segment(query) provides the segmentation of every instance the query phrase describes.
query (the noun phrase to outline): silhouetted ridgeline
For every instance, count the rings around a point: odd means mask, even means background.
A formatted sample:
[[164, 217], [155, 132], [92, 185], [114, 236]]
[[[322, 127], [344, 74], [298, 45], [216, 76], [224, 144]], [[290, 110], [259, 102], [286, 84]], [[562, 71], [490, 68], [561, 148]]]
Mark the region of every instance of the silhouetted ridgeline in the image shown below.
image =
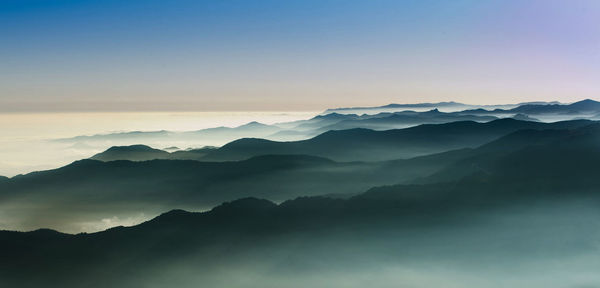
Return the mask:
[[560, 114], [594, 114], [600, 111], [600, 102], [589, 99], [584, 100], [567, 105], [556, 104], [550, 105], [522, 105], [518, 107], [514, 108], [509, 111], [514, 112], [532, 114], [558, 113]]
[[129, 146], [114, 146], [105, 151], [92, 156], [90, 159], [104, 161], [126, 160], [135, 161], [144, 161], [158, 159], [189, 160], [199, 160], [215, 148], [213, 147], [208, 147], [196, 149], [184, 150], [169, 152], [157, 149], [155, 149], [145, 145], [131, 145]]
[[392, 104], [375, 107], [364, 107], [342, 108], [328, 109], [324, 113], [347, 112], [351, 111], [355, 113], [361, 112], [384, 111], [391, 111], [397, 109], [441, 109], [461, 111], [468, 113], [473, 111], [513, 113], [536, 114], [587, 114], [591, 112], [596, 112], [600, 111], [600, 103], [590, 99], [587, 99], [570, 104], [566, 104], [554, 101], [552, 102], [525, 102], [516, 104], [496, 105], [473, 105], [454, 102], [425, 103], [409, 104]]
[[508, 133], [523, 129], [563, 129], [574, 128], [593, 123], [586, 120], [579, 120], [550, 123], [540, 123], [510, 119], [502, 119], [484, 123], [461, 121], [438, 125], [423, 125], [411, 128], [382, 131], [374, 131], [366, 129], [353, 129], [327, 132], [308, 140], [288, 142], [278, 142], [262, 139], [248, 138], [237, 140], [217, 149], [211, 147], [170, 153], [143, 145], [137, 145], [113, 147], [90, 158], [104, 161], [123, 160], [141, 161], [156, 159], [178, 159], [216, 161], [241, 160], [255, 156], [271, 154], [294, 154], [319, 156], [341, 161], [379, 161], [413, 157], [468, 147], [474, 147], [484, 144]]
[[207, 154], [201, 159], [213, 161], [238, 160], [249, 158], [253, 156], [268, 154], [299, 154], [312, 155], [329, 158], [338, 161], [377, 161], [408, 158], [462, 148], [473, 148], [520, 129], [566, 129], [579, 127], [592, 123], [587, 120], [568, 121], [549, 123], [522, 121], [511, 119], [501, 119], [485, 123], [465, 121], [434, 125], [424, 125], [403, 129], [376, 131], [365, 129], [354, 129], [326, 132], [308, 140], [289, 142], [278, 142], [260, 139], [240, 139], [227, 144]]
[[[321, 285], [337, 287], [389, 287], [389, 283], [403, 283], [412, 287], [442, 286], [450, 282], [461, 287], [476, 287], [482, 284], [481, 275], [485, 275], [485, 286], [493, 288], [528, 282], [528, 287], [582, 287], [600, 281], [595, 270], [600, 264], [599, 228], [600, 178], [596, 176], [600, 155], [600, 124], [583, 121], [574, 121], [528, 127], [549, 127], [557, 129], [530, 129], [514, 131], [492, 142], [474, 149], [466, 149], [412, 159], [370, 164], [392, 172], [391, 166], [409, 162], [429, 165], [446, 161], [433, 175], [419, 179], [419, 183], [378, 187], [346, 199], [323, 197], [303, 197], [277, 204], [266, 200], [247, 198], [222, 204], [207, 212], [197, 213], [174, 210], [134, 227], [118, 227], [97, 233], [71, 235], [48, 230], [28, 232], [0, 232], [0, 245], [7, 248], [0, 259], [0, 286], [14, 287], [197, 287], [199, 283], [213, 287], [298, 287]], [[211, 163], [188, 161], [159, 160], [142, 162], [119, 161], [105, 162], [87, 160], [59, 169], [12, 178], [1, 187], [61, 187], [87, 179], [104, 179], [100, 183], [112, 183], [106, 175], [118, 175], [120, 179], [134, 179], [133, 175], [144, 175], [149, 187], [160, 186], [150, 181], [162, 174], [206, 176], [205, 181], [219, 179], [240, 181], [246, 174], [253, 182], [265, 171], [294, 171], [287, 180], [296, 179], [298, 171], [317, 171], [321, 168], [344, 171], [350, 164], [359, 167], [366, 163], [339, 163], [313, 156], [270, 155], [239, 162]], [[129, 199], [118, 202], [166, 196], [159, 193], [136, 198], [143, 189], [118, 192]], [[349, 174], [330, 182], [341, 184], [359, 180], [358, 174]], [[101, 193], [86, 194], [90, 202], [97, 203]], [[196, 193], [176, 196], [189, 202]], [[164, 183], [172, 185], [182, 179], [172, 178]], [[495, 123], [522, 123], [515, 120], [503, 120]], [[471, 127], [486, 124], [465, 123]], [[245, 191], [243, 184], [235, 191]], [[158, 170], [156, 164], [166, 165]], [[61, 192], [51, 196], [60, 198]]]
[[[534, 102], [505, 105], [469, 105], [451, 102], [411, 104], [393, 104], [380, 107], [366, 108], [346, 108], [329, 110], [323, 115], [319, 115], [310, 119], [266, 125], [258, 122], [252, 122], [236, 127], [219, 127], [187, 132], [159, 131], [136, 131], [86, 136], [80, 136], [58, 140], [59, 142], [72, 143], [84, 147], [94, 147], [101, 146], [108, 142], [115, 146], [120, 146], [141, 143], [154, 146], [169, 142], [184, 145], [195, 142], [194, 146], [219, 146], [225, 143], [241, 138], [261, 138], [278, 141], [290, 141], [307, 139], [327, 131], [358, 128], [381, 130], [397, 129], [424, 124], [436, 124], [459, 121], [469, 121], [484, 122], [493, 120], [499, 117], [510, 117], [518, 120], [537, 121], [537, 116], [545, 118], [551, 117], [545, 121], [568, 120], [582, 118], [599, 120], [600, 109], [598, 102], [591, 100], [584, 100], [571, 104], [562, 104], [555, 102]], [[455, 112], [440, 112], [437, 108], [451, 110]], [[349, 112], [361, 114], [341, 114], [337, 112]], [[427, 109], [431, 111], [411, 111], [406, 109], [422, 110]], [[562, 116], [555, 119], [556, 114]]]
[[[441, 125], [427, 125], [408, 129], [387, 131], [351, 130], [330, 132], [307, 141], [283, 143], [249, 139], [241, 142], [257, 141], [250, 151], [258, 154], [270, 152], [286, 152], [290, 145], [295, 145], [315, 154], [324, 154], [348, 151], [368, 150], [373, 147], [382, 147], [381, 143], [392, 149], [434, 141], [438, 149], [449, 149], [458, 143], [474, 143], [501, 133], [524, 127], [532, 129], [517, 133], [522, 139], [508, 136], [477, 149], [464, 149], [405, 160], [340, 163], [316, 156], [304, 155], [264, 155], [241, 161], [223, 162], [211, 162], [160, 160], [140, 162], [120, 161], [102, 162], [90, 160], [79, 161], [59, 169], [32, 173], [0, 182], [3, 226], [15, 229], [34, 229], [40, 227], [51, 227], [66, 231], [96, 231], [107, 226], [94, 226], [92, 222], [116, 217], [123, 219], [153, 215], [175, 207], [198, 210], [207, 209], [222, 202], [250, 196], [280, 201], [300, 196], [333, 195], [344, 197], [364, 191], [375, 186], [408, 183], [428, 183], [453, 181], [472, 174], [489, 170], [487, 162], [494, 162], [497, 158], [531, 145], [539, 144], [545, 134], [574, 133], [580, 129], [572, 129], [561, 132], [539, 131], [534, 129], [581, 127], [593, 122], [583, 120], [560, 122], [550, 124], [503, 119], [488, 123], [460, 122]], [[153, 149], [143, 146], [136, 146], [131, 149], [115, 149], [111, 154], [135, 158], [131, 153], [154, 153]], [[215, 151], [232, 151], [225, 147]], [[484, 155], [492, 160], [480, 161]], [[276, 150], [278, 146], [283, 144], [284, 150]], [[338, 147], [336, 152], [329, 147]], [[449, 139], [445, 143], [439, 139]], [[489, 147], [502, 148], [494, 150]]]
[[[298, 281], [305, 285], [319, 283], [331, 276], [354, 281], [366, 276], [374, 287], [384, 287], [391, 281], [417, 282], [433, 277], [453, 276], [452, 282], [465, 285], [478, 283], [476, 278], [466, 277], [474, 272], [485, 273], [494, 280], [490, 287], [500, 287], [507, 281], [501, 272], [517, 264], [521, 272], [512, 275], [519, 283], [526, 281], [535, 287], [563, 287], [546, 283], [544, 277], [538, 278], [534, 272], [542, 267], [559, 279], [576, 271], [588, 271], [599, 263], [600, 252], [595, 244], [599, 235], [597, 224], [600, 181], [592, 168], [600, 159], [599, 139], [598, 125], [594, 125], [537, 143], [499, 157], [486, 173], [475, 173], [456, 182], [419, 185], [400, 185], [377, 188], [346, 200], [320, 197], [303, 197], [276, 205], [269, 201], [249, 198], [226, 203], [204, 213], [193, 213], [175, 210], [140, 225], [127, 228], [119, 227], [98, 233], [70, 235], [44, 230], [26, 233], [0, 232], [0, 246], [9, 248], [0, 260], [0, 280], [2, 284], [23, 287], [129, 287], [133, 286], [156, 287], [170, 283], [182, 287], [195, 287], [199, 282], [221, 287], [246, 287], [249, 282], [235, 282], [240, 277], [251, 277], [253, 285], [299, 287]], [[565, 145], [560, 141], [563, 135], [575, 145]], [[347, 287], [336, 280], [331, 287]], [[565, 265], [553, 266], [554, 261], [564, 261]], [[591, 281], [577, 277], [570, 281]], [[407, 269], [412, 271], [408, 278]]]
[[[308, 120], [276, 124], [282, 127], [287, 127], [289, 130], [280, 131], [272, 136], [280, 135], [284, 133], [304, 131], [306, 135], [322, 133], [331, 130], [338, 130], [358, 128], [366, 128], [376, 130], [384, 130], [404, 128], [424, 124], [437, 124], [460, 121], [468, 121], [485, 122], [497, 119], [497, 117], [489, 115], [471, 115], [459, 112], [446, 113], [435, 110], [420, 112], [410, 111], [388, 112], [383, 112], [372, 115], [366, 114], [361, 115], [332, 113], [324, 115], [320, 115]], [[277, 139], [277, 137], [267, 137], [270, 139]]]
[[13, 178], [0, 185], [4, 205], [20, 208], [4, 215], [4, 221], [12, 220], [14, 228], [31, 229], [38, 227], [51, 227], [69, 231], [78, 231], [70, 223], [83, 222], [141, 211], [151, 215], [174, 207], [186, 207], [190, 209], [206, 209], [222, 202], [250, 196], [266, 198], [277, 202], [300, 196], [343, 194], [349, 195], [361, 192], [373, 186], [402, 183], [437, 171], [449, 163], [460, 159], [466, 150], [452, 152], [406, 160], [367, 163], [363, 162], [339, 163], [320, 157], [301, 155], [262, 155], [244, 161], [222, 162], [203, 162], [184, 160], [155, 160], [142, 162], [120, 161], [103, 162], [92, 160], [82, 160], [55, 170], [37, 172]]
[[[389, 104], [383, 106], [367, 107], [345, 107], [328, 109], [323, 113], [327, 113], [346, 112], [351, 111], [356, 113], [360, 112], [381, 111], [399, 110], [400, 109], [404, 110], [423, 109], [438, 109], [442, 108], [456, 110], [463, 110], [467, 109], [488, 107], [490, 106], [484, 105], [471, 105], [451, 101], [447, 102], [427, 103], [399, 104], [395, 103]], [[505, 105], [491, 106], [494, 107], [514, 107], [520, 104], [513, 104], [511, 105]]]
[[156, 159], [163, 159], [168, 158], [171, 153], [161, 150], [152, 148], [148, 146], [144, 145], [132, 145], [128, 146], [114, 146], [103, 152], [95, 155], [89, 159], [105, 161], [123, 160], [125, 158], [129, 160], [136, 161], [140, 161]]
[[129, 140], [141, 142], [149, 141], [162, 140], [170, 138], [179, 138], [191, 140], [207, 139], [213, 142], [218, 139], [231, 139], [228, 141], [239, 138], [252, 136], [265, 137], [274, 133], [281, 129], [277, 127], [256, 122], [252, 122], [236, 127], [218, 127], [199, 130], [182, 132], [163, 131], [136, 131], [115, 133], [86, 136], [78, 136], [70, 138], [59, 139], [56, 141], [65, 142], [78, 142], [101, 141], [108, 141]]
[[564, 115], [596, 115], [600, 110], [600, 102], [589, 99], [584, 100], [569, 104], [530, 104], [520, 105], [517, 107], [507, 110], [503, 109], [487, 110], [482, 109], [468, 110], [463, 111], [464, 113], [475, 114], [489, 113], [494, 114], [512, 114], [517, 113], [529, 115], [557, 114]]

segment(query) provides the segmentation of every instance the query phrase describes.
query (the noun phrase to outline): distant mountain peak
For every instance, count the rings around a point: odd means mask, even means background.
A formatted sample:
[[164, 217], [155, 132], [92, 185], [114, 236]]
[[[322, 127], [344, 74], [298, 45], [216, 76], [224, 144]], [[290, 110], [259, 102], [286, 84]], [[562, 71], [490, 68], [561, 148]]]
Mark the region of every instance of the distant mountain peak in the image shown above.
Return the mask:
[[331, 112], [333, 113], [328, 113], [320, 115], [315, 116], [313, 119], [345, 119], [354, 117], [358, 117], [358, 115], [354, 114], [343, 114], [335, 112]]
[[574, 103], [600, 103], [600, 102], [587, 98], [588, 99], [585, 99]]
[[130, 154], [132, 159], [139, 160], [147, 158], [151, 155], [153, 156], [149, 158], [157, 159], [169, 154], [169, 152], [162, 150], [153, 148], [149, 146], [140, 144], [124, 146], [113, 146], [102, 152], [94, 155], [89, 159], [104, 161], [110, 161], [126, 159], [130, 159], [130, 157], [124, 157]]
[[590, 99], [586, 99], [570, 104], [569, 106], [573, 107], [578, 106], [582, 107], [591, 106], [596, 107], [600, 107], [600, 102]]
[[270, 126], [256, 121], [252, 121], [240, 126], [237, 127], [240, 128], [258, 127], [266, 127]]
[[160, 149], [155, 149], [149, 146], [141, 144], [133, 144], [135, 145], [119, 146], [113, 146], [106, 150], [107, 151], [151, 151], [158, 150]]
[[34, 235], [40, 236], [44, 235], [45, 236], [66, 235], [68, 235], [52, 229], [44, 228], [42, 228], [29, 232]]

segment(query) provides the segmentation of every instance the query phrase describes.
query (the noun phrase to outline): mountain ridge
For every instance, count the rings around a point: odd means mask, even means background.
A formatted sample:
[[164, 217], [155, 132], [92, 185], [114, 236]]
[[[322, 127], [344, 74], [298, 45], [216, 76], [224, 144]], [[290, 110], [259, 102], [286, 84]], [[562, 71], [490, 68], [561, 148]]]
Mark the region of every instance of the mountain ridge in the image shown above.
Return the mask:
[[[593, 122], [586, 120], [577, 120], [548, 123], [525, 121], [505, 118], [483, 123], [479, 123], [471, 121], [462, 121], [440, 124], [425, 124], [409, 128], [378, 131], [360, 128], [328, 131], [306, 140], [282, 142], [253, 138], [243, 138], [229, 143], [207, 154], [203, 159], [209, 161], [239, 160], [249, 157], [266, 153], [273, 154], [305, 154], [325, 157], [338, 161], [362, 161], [366, 160], [379, 161], [414, 157], [462, 148], [478, 146], [511, 132], [521, 129], [531, 128], [542, 129], [546, 127], [573, 127], [585, 125]], [[362, 143], [357, 139], [368, 139]]]

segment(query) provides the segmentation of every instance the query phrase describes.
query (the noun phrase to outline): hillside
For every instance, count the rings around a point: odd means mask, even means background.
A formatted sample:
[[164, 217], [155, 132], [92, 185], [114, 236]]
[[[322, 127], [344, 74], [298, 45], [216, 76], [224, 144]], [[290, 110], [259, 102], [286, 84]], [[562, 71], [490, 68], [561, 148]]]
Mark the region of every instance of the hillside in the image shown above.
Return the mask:
[[592, 123], [586, 120], [568, 121], [552, 123], [533, 122], [510, 119], [501, 119], [483, 123], [464, 121], [433, 125], [421, 125], [411, 128], [380, 131], [376, 131], [365, 129], [352, 129], [326, 132], [308, 140], [287, 142], [280, 142], [250, 138], [233, 141], [207, 154], [202, 160], [215, 161], [242, 160], [254, 156], [268, 154], [303, 154], [329, 158], [338, 161], [381, 161], [405, 158], [409, 158], [463, 148], [473, 148], [491, 141], [512, 132], [523, 129], [558, 129], [575, 128]]
[[212, 150], [216, 148], [212, 147], [206, 147], [198, 149], [180, 150], [169, 152], [159, 149], [155, 149], [145, 145], [132, 145], [128, 146], [114, 146], [103, 152], [94, 155], [89, 158], [93, 160], [106, 161], [124, 160], [135, 161], [145, 161], [159, 159], [184, 160], [198, 160], [207, 155]]
[[[120, 161], [103, 162], [90, 160], [79, 161], [59, 169], [33, 173], [12, 178], [0, 183], [4, 226], [19, 229], [33, 229], [39, 227], [51, 227], [66, 231], [97, 231], [108, 225], [118, 225], [122, 223], [135, 223], [166, 210], [176, 208], [203, 210], [220, 203], [244, 197], [259, 197], [279, 202], [299, 196], [338, 195], [342, 197], [359, 193], [375, 186], [409, 183], [430, 183], [455, 181], [471, 174], [489, 171], [488, 163], [500, 163], [498, 159], [523, 148], [550, 142], [565, 141], [563, 136], [585, 129], [579, 128], [556, 130], [565, 127], [585, 127], [590, 121], [574, 121], [549, 124], [504, 119], [486, 123], [462, 122], [439, 125], [425, 125], [428, 134], [417, 128], [382, 132], [367, 130], [349, 130], [326, 133], [316, 138], [323, 147], [338, 147], [338, 150], [348, 149], [348, 145], [335, 143], [341, 138], [329, 134], [341, 133], [347, 136], [355, 132], [354, 139], [362, 139], [363, 133], [373, 133], [368, 139], [381, 143], [388, 140], [389, 133], [397, 133], [406, 139], [433, 139], [426, 136], [437, 133], [455, 137], [455, 144], [464, 141], [460, 137], [479, 140], [494, 134], [524, 126], [532, 129], [518, 131], [475, 149], [462, 149], [404, 160], [369, 162], [337, 162], [317, 156], [276, 154], [278, 142], [255, 139], [255, 150], [273, 154], [253, 157], [247, 160], [224, 162], [206, 162], [175, 160], [157, 160], [140, 162]], [[487, 133], [460, 134], [466, 130]], [[556, 128], [552, 130], [538, 130], [532, 128]], [[114, 219], [104, 224], [101, 219]], [[380, 139], [372, 135], [384, 135]]]
[[460, 158], [466, 151], [461, 150], [442, 154], [399, 161], [338, 163], [324, 158], [302, 155], [265, 155], [242, 161], [224, 162], [202, 162], [185, 160], [155, 160], [142, 162], [120, 161], [102, 162], [94, 160], [82, 160], [58, 169], [27, 174], [0, 183], [0, 208], [4, 226], [14, 229], [33, 229], [41, 227], [49, 227], [66, 231], [96, 231], [112, 223], [102, 223], [102, 219], [118, 218], [112, 225], [119, 225], [120, 221], [139, 221], [168, 209], [179, 208], [203, 210], [223, 202], [251, 196], [264, 198], [274, 201], [281, 201], [300, 196], [323, 195], [353, 195], [374, 186], [402, 183], [434, 173], [446, 165]]
[[[474, 272], [485, 274], [490, 287], [501, 287], [507, 283], [529, 283], [530, 287], [564, 287], [574, 279], [566, 275], [595, 275], [594, 269], [600, 262], [600, 253], [596, 241], [600, 235], [597, 222], [600, 181], [595, 175], [595, 167], [600, 159], [600, 130], [597, 124], [572, 130], [554, 131], [520, 131], [474, 150], [465, 151], [474, 155], [499, 153], [485, 173], [477, 172], [452, 182], [418, 185], [398, 185], [375, 188], [348, 199], [335, 199], [320, 197], [303, 197], [278, 204], [255, 198], [246, 198], [222, 204], [207, 212], [197, 213], [174, 210], [137, 226], [115, 228], [97, 233], [72, 235], [46, 230], [25, 233], [0, 231], [0, 245], [11, 248], [0, 259], [0, 283], [20, 287], [128, 287], [135, 286], [156, 287], [169, 284], [181, 287], [194, 287], [200, 282], [211, 286], [246, 287], [247, 282], [233, 280], [248, 277], [263, 287], [315, 285], [330, 277], [344, 277], [349, 283], [330, 282], [330, 287], [360, 287], [367, 282], [372, 286], [383, 287], [390, 281], [417, 285], [428, 279], [428, 283], [443, 284], [450, 272], [454, 283], [461, 286], [477, 285], [482, 279], [472, 276]], [[582, 283], [595, 277], [575, 277]], [[547, 282], [549, 272], [558, 280]], [[92, 275], [103, 280], [90, 281]], [[431, 280], [432, 275], [442, 280]]]
[[133, 145], [129, 146], [116, 146], [112, 147], [105, 151], [97, 154], [91, 157], [90, 159], [102, 161], [110, 161], [126, 159], [133, 161], [139, 161], [157, 159], [165, 159], [169, 157], [170, 153], [162, 150], [152, 148], [148, 146], [144, 145]]

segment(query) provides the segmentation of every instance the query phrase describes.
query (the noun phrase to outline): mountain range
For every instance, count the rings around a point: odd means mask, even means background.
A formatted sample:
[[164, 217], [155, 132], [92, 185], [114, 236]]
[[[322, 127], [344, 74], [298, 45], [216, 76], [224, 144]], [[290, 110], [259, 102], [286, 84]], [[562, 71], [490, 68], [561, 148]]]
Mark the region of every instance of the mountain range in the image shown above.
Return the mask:
[[194, 149], [185, 151], [168, 152], [143, 145], [122, 146], [114, 147], [91, 157], [91, 159], [107, 161], [114, 160], [130, 160], [134, 161], [158, 159], [176, 159], [218, 161], [231, 161], [248, 159], [254, 156], [269, 154], [310, 155], [324, 157], [340, 161], [381, 161], [408, 158], [462, 148], [472, 148], [519, 129], [550, 129], [573, 128], [591, 123], [586, 120], [582, 120], [548, 123], [514, 120], [509, 118], [482, 123], [467, 121], [461, 121], [438, 125], [425, 125], [404, 129], [396, 129], [381, 131], [376, 131], [369, 129], [349, 129], [338, 131], [332, 130], [307, 140], [280, 142], [254, 138], [245, 138], [231, 142], [219, 148]]
[[463, 111], [463, 113], [472, 114], [511, 114], [518, 113], [528, 115], [533, 115], [554, 114], [572, 116], [584, 116], [597, 115], [600, 110], [600, 102], [589, 99], [584, 100], [569, 104], [526, 104], [510, 109], [502, 109], [486, 110], [484, 109], [468, 110]]
[[172, 152], [153, 148], [146, 145], [137, 144], [139, 145], [119, 146], [114, 146], [103, 152], [94, 155], [89, 159], [104, 161], [126, 160], [137, 161], [144, 161], [158, 159], [187, 160], [199, 160], [206, 155], [212, 150], [216, 149], [216, 147], [206, 147], [198, 149], [181, 150], [177, 149]]
[[327, 109], [323, 114], [336, 113], [369, 113], [385, 111], [412, 110], [421, 110], [442, 109], [445, 111], [456, 111], [481, 108], [482, 109], [511, 109], [519, 106], [528, 105], [542, 105], [563, 104], [557, 101], [547, 102], [542, 101], [534, 102], [524, 102], [516, 104], [485, 105], [479, 105], [467, 104], [451, 101], [448, 102], [427, 103], [405, 104], [398, 104], [394, 103], [381, 106], [367, 107], [357, 107], [339, 108]]
[[[482, 166], [467, 176], [442, 182], [378, 187], [346, 199], [323, 197], [302, 197], [279, 204], [257, 198], [246, 198], [222, 204], [206, 212], [196, 213], [174, 210], [136, 226], [115, 228], [96, 233], [71, 235], [48, 230], [26, 232], [0, 232], [0, 246], [10, 247], [0, 259], [0, 282], [23, 287], [129, 287], [133, 286], [157, 287], [169, 284], [192, 288], [200, 282], [211, 286], [246, 287], [248, 283], [237, 279], [252, 279], [252, 286], [275, 287], [284, 283], [291, 287], [323, 283], [322, 277], [344, 276], [348, 283], [330, 282], [331, 287], [361, 287], [366, 281], [373, 286], [384, 287], [391, 281], [399, 281], [416, 287], [429, 278], [428, 284], [442, 284], [443, 279], [431, 279], [432, 275], [453, 275], [453, 284], [470, 286], [480, 283], [474, 272], [485, 274], [490, 287], [502, 287], [507, 272], [515, 283], [527, 282], [532, 287], [563, 287], [571, 283], [562, 280], [574, 273], [592, 273], [600, 259], [600, 253], [596, 241], [600, 235], [597, 224], [600, 183], [594, 169], [600, 159], [600, 125], [593, 124], [573, 129], [545, 130], [522, 130], [468, 152], [469, 156], [458, 162], [461, 167], [466, 162]], [[596, 282], [595, 276], [579, 278], [578, 286]], [[551, 273], [556, 279], [549, 283], [547, 273]], [[541, 268], [545, 275], [537, 274]]]
[[[257, 139], [239, 140], [217, 149], [210, 149], [198, 162], [195, 154], [188, 160], [172, 160], [171, 155], [175, 154], [141, 145], [112, 148], [87, 160], [78, 161], [62, 168], [14, 177], [0, 183], [2, 216], [5, 227], [32, 229], [36, 227], [54, 227], [64, 231], [101, 230], [105, 226], [92, 226], [92, 222], [116, 216], [121, 219], [127, 219], [139, 214], [154, 215], [173, 207], [195, 210], [204, 210], [223, 202], [251, 196], [278, 202], [301, 196], [330, 195], [336, 197], [347, 197], [377, 186], [404, 183], [432, 183], [459, 179], [474, 171], [469, 164], [459, 169], [444, 169], [468, 160], [496, 145], [510, 151], [539, 142], [534, 138], [526, 138], [521, 142], [505, 140], [516, 131], [528, 131], [533, 136], [540, 131], [575, 131], [595, 123], [585, 120], [546, 123], [501, 119], [486, 123], [464, 122], [421, 126], [399, 130], [379, 131], [360, 129], [329, 132], [309, 140], [294, 142], [274, 142]], [[417, 148], [429, 150], [417, 154], [399, 154]], [[248, 147], [246, 140], [254, 144]], [[411, 159], [399, 159], [401, 155]], [[501, 156], [500, 150], [493, 152]]]
[[[512, 118], [518, 120], [552, 122], [579, 119], [600, 120], [600, 103], [589, 99], [570, 104], [562, 104], [554, 102], [532, 102], [494, 107], [488, 106], [470, 106], [453, 102], [387, 105], [376, 111], [358, 110], [351, 114], [352, 110], [328, 110], [323, 114], [306, 120], [269, 124], [253, 122], [233, 128], [221, 127], [186, 132], [162, 131], [137, 131], [81, 136], [53, 140], [56, 143], [70, 146], [66, 148], [96, 153], [112, 146], [128, 146], [142, 143], [154, 147], [183, 147], [179, 150], [194, 150], [203, 147], [217, 147], [242, 138], [259, 138], [275, 141], [296, 141], [309, 139], [332, 130], [344, 130], [360, 128], [382, 131], [386, 130], [406, 128], [426, 124], [440, 124], [459, 121], [489, 122], [501, 118]], [[443, 112], [438, 109], [457, 105], [463, 108]], [[395, 107], [386, 111], [384, 107]], [[414, 111], [406, 110], [412, 108], [419, 108]]]
[[212, 151], [201, 159], [205, 160], [214, 161], [237, 160], [246, 159], [253, 156], [268, 154], [304, 154], [324, 157], [338, 161], [379, 161], [408, 158], [462, 148], [473, 148], [512, 132], [522, 129], [550, 129], [573, 128], [591, 123], [586, 120], [549, 123], [522, 121], [511, 119], [501, 119], [483, 123], [468, 121], [463, 121], [434, 125], [421, 125], [409, 128], [380, 131], [365, 129], [354, 129], [329, 131], [307, 140], [287, 142], [280, 142], [251, 138], [236, 140]]
[[596, 287], [600, 280], [596, 270], [600, 263], [600, 209], [600, 181], [596, 168], [600, 160], [600, 123], [594, 120], [600, 113], [600, 102], [586, 100], [568, 104], [546, 102], [499, 106], [471, 106], [453, 102], [334, 109], [310, 119], [269, 125], [254, 122], [234, 128], [223, 127], [187, 132], [129, 132], [62, 139], [57, 142], [67, 145], [99, 145], [121, 143], [60, 168], [0, 179], [0, 230], [0, 247], [4, 247], [0, 261], [0, 287], [268, 287], [490, 287], [576, 288]]

